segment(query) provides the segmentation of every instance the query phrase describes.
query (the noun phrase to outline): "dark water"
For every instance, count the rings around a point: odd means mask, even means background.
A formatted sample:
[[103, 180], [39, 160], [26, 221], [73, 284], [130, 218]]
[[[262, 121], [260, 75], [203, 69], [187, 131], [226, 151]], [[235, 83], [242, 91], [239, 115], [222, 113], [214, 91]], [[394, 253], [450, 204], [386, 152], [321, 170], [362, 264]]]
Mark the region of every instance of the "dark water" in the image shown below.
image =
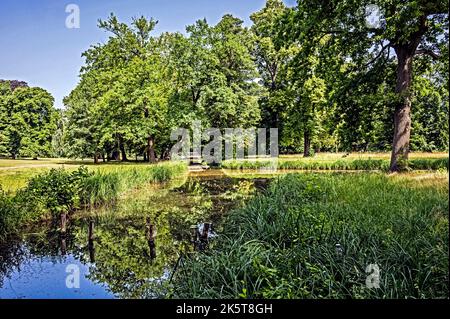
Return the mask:
[[[0, 244], [0, 298], [157, 298], [166, 296], [171, 287], [170, 279], [180, 254], [194, 250], [191, 240], [190, 226], [212, 221], [215, 232], [220, 234], [221, 222], [229, 210], [243, 204], [248, 198], [267, 185], [268, 179], [241, 179], [219, 176], [198, 176], [160, 187], [155, 187], [129, 194], [112, 207], [104, 207], [89, 211], [79, 212], [72, 215], [66, 236], [61, 236], [52, 222], [38, 223], [27, 228], [18, 236]], [[155, 241], [151, 245], [148, 240], [148, 220], [156, 227]], [[90, 221], [94, 226], [94, 241], [90, 244], [88, 240], [88, 230]]]

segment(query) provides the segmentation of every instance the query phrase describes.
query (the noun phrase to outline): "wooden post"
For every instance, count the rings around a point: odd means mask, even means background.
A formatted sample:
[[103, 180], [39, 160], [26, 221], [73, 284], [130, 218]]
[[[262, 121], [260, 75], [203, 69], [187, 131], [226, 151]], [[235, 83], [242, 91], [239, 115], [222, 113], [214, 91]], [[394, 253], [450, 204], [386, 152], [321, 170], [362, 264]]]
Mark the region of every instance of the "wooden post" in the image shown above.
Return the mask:
[[154, 240], [156, 236], [156, 229], [155, 225], [151, 224], [151, 222], [150, 218], [147, 218], [146, 221], [146, 232], [147, 240]]
[[212, 223], [203, 223], [203, 227], [202, 234], [200, 234], [199, 250], [201, 251], [205, 250], [208, 244], [208, 236], [211, 224]]
[[202, 237], [205, 241], [206, 239], [207, 241], [209, 232], [211, 224], [211, 223], [204, 223], [203, 228]]
[[150, 251], [150, 258], [152, 259], [156, 258], [156, 246], [154, 240], [150, 240], [149, 242], [148, 240], [148, 243]]
[[66, 244], [66, 240], [65, 236], [60, 236], [60, 245], [61, 253], [62, 255], [66, 255], [66, 251], [67, 249]]
[[151, 224], [151, 221], [149, 217], [147, 217], [146, 220], [146, 235], [150, 251], [150, 258], [152, 259], [156, 258], [156, 248], [155, 241], [156, 233], [156, 229], [155, 225]]
[[89, 252], [90, 262], [93, 263], [95, 262], [95, 252], [94, 241], [95, 237], [94, 232], [94, 221], [89, 221], [88, 232], [88, 248]]
[[93, 241], [89, 241], [88, 246], [90, 261], [92, 263], [96, 262], [95, 261], [95, 248], [94, 243]]
[[88, 241], [90, 244], [93, 243], [94, 239], [94, 223], [93, 221], [89, 221], [88, 236]]
[[198, 226], [196, 225], [194, 225], [190, 227], [191, 238], [191, 242], [193, 245], [194, 250], [196, 250], [198, 245], [199, 239], [199, 233]]
[[67, 214], [65, 213], [61, 213], [60, 218], [60, 222], [61, 224], [60, 231], [63, 235], [64, 234], [66, 233], [67, 225]]

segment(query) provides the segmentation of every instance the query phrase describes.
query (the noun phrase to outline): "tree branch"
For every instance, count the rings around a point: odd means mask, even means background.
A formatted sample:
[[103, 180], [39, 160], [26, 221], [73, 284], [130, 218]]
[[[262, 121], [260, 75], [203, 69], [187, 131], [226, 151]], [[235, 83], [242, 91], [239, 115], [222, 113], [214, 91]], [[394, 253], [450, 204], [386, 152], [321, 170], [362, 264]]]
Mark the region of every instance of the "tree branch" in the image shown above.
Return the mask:
[[363, 66], [366, 67], [367, 67], [373, 63], [383, 54], [386, 49], [390, 47], [390, 43], [386, 43], [388, 44], [382, 45], [382, 47], [376, 56]]
[[437, 53], [430, 49], [422, 48], [421, 49], [417, 49], [415, 52], [415, 55], [427, 55], [431, 57], [435, 60], [437, 60], [441, 58], [441, 55], [438, 53]]

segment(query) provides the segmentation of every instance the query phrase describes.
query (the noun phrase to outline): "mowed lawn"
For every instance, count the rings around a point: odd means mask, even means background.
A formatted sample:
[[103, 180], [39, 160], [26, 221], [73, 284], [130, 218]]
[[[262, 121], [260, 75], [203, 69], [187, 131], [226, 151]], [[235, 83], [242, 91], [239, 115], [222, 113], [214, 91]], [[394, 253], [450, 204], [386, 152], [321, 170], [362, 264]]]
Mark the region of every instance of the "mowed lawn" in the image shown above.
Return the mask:
[[[13, 192], [20, 188], [25, 186], [28, 180], [32, 177], [53, 168], [65, 168], [70, 170], [75, 169], [82, 165], [88, 165], [90, 169], [100, 169], [117, 168], [118, 165], [148, 165], [147, 163], [137, 162], [101, 162], [96, 166], [91, 159], [87, 160], [76, 160], [60, 158], [55, 159], [40, 159], [36, 160], [28, 159], [20, 159], [16, 160], [6, 159], [0, 159], [0, 184], [3, 190]], [[280, 155], [280, 159], [284, 161], [316, 161], [331, 162], [341, 160], [372, 159], [379, 159], [388, 160], [390, 157], [390, 153], [318, 153], [314, 157], [306, 158], [299, 154], [291, 155]], [[429, 159], [448, 158], [448, 153], [442, 152], [437, 153], [410, 153], [410, 159]]]

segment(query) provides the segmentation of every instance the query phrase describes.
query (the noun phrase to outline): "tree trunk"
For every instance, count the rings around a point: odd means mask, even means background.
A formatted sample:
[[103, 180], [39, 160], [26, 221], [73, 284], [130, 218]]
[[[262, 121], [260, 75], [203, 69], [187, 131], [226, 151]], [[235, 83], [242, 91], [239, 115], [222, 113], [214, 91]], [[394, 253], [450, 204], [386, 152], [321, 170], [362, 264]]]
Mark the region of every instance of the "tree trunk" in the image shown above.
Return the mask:
[[412, 65], [414, 50], [407, 46], [399, 46], [395, 48], [398, 61], [396, 87], [396, 92], [398, 95], [398, 100], [395, 101], [394, 126], [394, 133], [390, 167], [390, 171], [398, 171], [402, 168], [398, 161], [408, 160], [411, 128], [411, 119], [410, 115], [411, 109], [411, 102], [410, 91], [412, 76]]
[[94, 156], [94, 164], [98, 164], [99, 162], [99, 157], [98, 153], [95, 153]]
[[121, 143], [120, 148], [121, 153], [121, 157], [122, 161], [128, 161], [124, 145], [125, 144]]
[[156, 162], [156, 157], [154, 147], [154, 138], [153, 136], [149, 136], [147, 142], [147, 155], [149, 162], [154, 163]]
[[305, 157], [309, 157], [311, 156], [310, 152], [311, 144], [310, 134], [309, 130], [305, 130], [304, 133], [304, 149], [303, 156]]
[[117, 161], [120, 160], [120, 153], [116, 148], [112, 153], [112, 160], [113, 160]]

